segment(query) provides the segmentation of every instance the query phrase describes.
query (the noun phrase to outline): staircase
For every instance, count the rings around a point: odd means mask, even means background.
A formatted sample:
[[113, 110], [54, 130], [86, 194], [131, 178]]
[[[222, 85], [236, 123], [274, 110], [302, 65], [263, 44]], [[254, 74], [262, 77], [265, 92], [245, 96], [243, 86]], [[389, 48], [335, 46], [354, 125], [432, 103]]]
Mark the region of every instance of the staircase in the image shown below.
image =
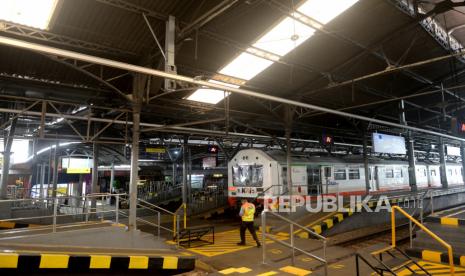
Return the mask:
[[[418, 249], [414, 248], [409, 249], [409, 255], [397, 247], [396, 240], [396, 212], [408, 219], [410, 224], [410, 230], [412, 223], [422, 229], [418, 232], [418, 236], [414, 243], [415, 245], [430, 246], [435, 243], [439, 245], [434, 249], [441, 250], [446, 247], [447, 253], [445, 253], [449, 266], [444, 267], [450, 271], [450, 275], [455, 275], [455, 267], [452, 259], [454, 250], [452, 240], [456, 243], [458, 239], [454, 235], [452, 229], [448, 229], [448, 234], [442, 233], [442, 237], [447, 237], [447, 239], [441, 237], [435, 234], [445, 229], [440, 223], [439, 229], [434, 229], [430, 226], [429, 228], [415, 219], [404, 210], [398, 206], [393, 206], [391, 210], [392, 241], [391, 245], [385, 244], [379, 244], [360, 250], [356, 254], [356, 274], [360, 276], [360, 263], [361, 261], [370, 267], [376, 273], [380, 275], [387, 273], [391, 275], [404, 275], [405, 271], [409, 271], [414, 275], [422, 274], [431, 275], [430, 272], [412, 258], [413, 257], [423, 258], [425, 261], [442, 262], [442, 251], [433, 251], [429, 249], [422, 249], [420, 256], [412, 253], [418, 252]], [[445, 225], [445, 227], [450, 227], [450, 225]], [[444, 221], [450, 222], [448, 219]], [[428, 257], [426, 260], [424, 257]]]
[[[428, 217], [425, 221], [425, 226], [431, 231], [435, 233], [443, 240], [453, 247], [453, 260], [455, 265], [465, 266], [465, 224], [461, 219], [450, 218]], [[448, 253], [443, 246], [430, 238], [424, 230], [418, 230], [415, 239], [413, 239], [412, 248], [408, 249], [407, 252], [410, 256], [420, 258], [426, 261], [449, 263], [449, 258]]]
[[360, 270], [360, 262], [363, 262], [371, 268], [372, 270], [380, 275], [388, 274], [389, 275], [398, 275], [402, 271], [408, 270], [415, 274], [415, 272], [411, 267], [416, 267], [416, 270], [420, 269], [425, 275], [432, 275], [413, 259], [400, 249], [384, 243], [380, 243], [369, 247], [358, 250], [356, 254], [356, 272], [357, 276], [361, 275]]

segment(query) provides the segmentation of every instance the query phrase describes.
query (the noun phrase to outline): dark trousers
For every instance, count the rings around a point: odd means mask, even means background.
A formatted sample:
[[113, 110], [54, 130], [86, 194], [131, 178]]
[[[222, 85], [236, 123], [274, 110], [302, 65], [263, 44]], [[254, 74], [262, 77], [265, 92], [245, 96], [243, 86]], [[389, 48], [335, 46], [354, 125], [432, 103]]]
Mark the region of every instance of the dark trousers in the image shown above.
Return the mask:
[[245, 243], [246, 240], [245, 235], [246, 229], [248, 229], [251, 234], [253, 238], [257, 243], [258, 244], [259, 242], [258, 237], [257, 237], [253, 221], [249, 222], [245, 222], [243, 220], [240, 227], [240, 231], [241, 243]]

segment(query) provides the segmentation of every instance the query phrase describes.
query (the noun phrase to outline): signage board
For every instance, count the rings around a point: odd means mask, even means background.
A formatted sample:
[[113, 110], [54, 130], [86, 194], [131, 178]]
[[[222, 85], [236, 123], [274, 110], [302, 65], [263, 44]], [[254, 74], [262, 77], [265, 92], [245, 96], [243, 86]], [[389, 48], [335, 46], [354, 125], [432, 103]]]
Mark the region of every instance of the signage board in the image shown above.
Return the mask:
[[406, 154], [406, 151], [405, 138], [400, 136], [396, 136], [378, 133], [373, 133], [372, 136], [373, 147], [373, 151], [377, 153], [400, 154]]
[[166, 149], [164, 148], [160, 148], [146, 147], [145, 150], [145, 152], [150, 153], [159, 153], [163, 154], [166, 153]]
[[203, 168], [215, 168], [216, 166], [216, 157], [204, 157], [202, 160]]
[[459, 147], [455, 147], [447, 145], [446, 148], [446, 154], [450, 156], [460, 156], [460, 149]]
[[87, 174], [91, 173], [91, 169], [89, 168], [67, 168], [67, 169], [66, 173], [69, 174]]

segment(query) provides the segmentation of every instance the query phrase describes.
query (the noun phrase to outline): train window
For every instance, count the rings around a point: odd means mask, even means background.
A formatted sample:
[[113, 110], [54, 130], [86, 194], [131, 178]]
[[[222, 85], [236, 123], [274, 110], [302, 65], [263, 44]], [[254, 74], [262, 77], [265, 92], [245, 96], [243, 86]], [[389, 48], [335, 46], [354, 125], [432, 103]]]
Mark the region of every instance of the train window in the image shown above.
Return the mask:
[[349, 168], [349, 179], [360, 179], [360, 172], [359, 168]]
[[452, 170], [453, 169], [448, 169], [448, 173], [451, 177], [453, 175]]
[[395, 168], [394, 171], [394, 178], [401, 178], [403, 177], [403, 173], [401, 168]]
[[386, 169], [385, 172], [385, 177], [388, 178], [394, 178], [394, 173], [393, 169]]
[[346, 173], [346, 169], [344, 168], [337, 168], [337, 166], [334, 170], [334, 179], [337, 180], [346, 180], [347, 178]]
[[258, 187], [263, 185], [263, 165], [240, 165], [232, 167], [233, 179], [233, 186], [253, 186]]
[[430, 171], [431, 175], [432, 176], [436, 176], [436, 170], [431, 169], [433, 170]]
[[423, 169], [424, 175], [426, 178], [427, 174], [426, 169]]

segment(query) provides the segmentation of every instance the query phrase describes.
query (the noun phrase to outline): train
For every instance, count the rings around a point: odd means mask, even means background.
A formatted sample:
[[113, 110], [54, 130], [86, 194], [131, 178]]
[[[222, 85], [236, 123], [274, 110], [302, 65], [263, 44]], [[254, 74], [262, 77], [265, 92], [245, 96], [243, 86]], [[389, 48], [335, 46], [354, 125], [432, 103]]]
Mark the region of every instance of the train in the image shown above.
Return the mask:
[[[302, 154], [291, 154], [291, 169], [292, 195], [315, 196], [322, 194], [357, 195], [366, 194], [366, 188], [364, 162], [362, 156], [348, 156], [344, 157], [326, 156], [309, 156]], [[245, 149], [240, 151], [228, 162], [228, 201], [230, 206], [236, 206], [241, 198], [260, 201], [267, 196], [278, 196], [288, 193], [287, 176], [287, 157], [285, 152], [276, 150], [266, 151], [259, 149]], [[409, 179], [409, 167], [408, 162], [397, 160], [385, 160], [378, 158], [370, 157], [368, 168], [369, 189], [370, 193], [378, 193], [399, 190], [410, 190]], [[436, 188], [441, 188], [440, 164], [435, 163], [417, 162], [415, 166], [417, 189]], [[463, 169], [461, 164], [447, 162], [446, 167], [446, 175], [449, 186], [463, 185]]]

